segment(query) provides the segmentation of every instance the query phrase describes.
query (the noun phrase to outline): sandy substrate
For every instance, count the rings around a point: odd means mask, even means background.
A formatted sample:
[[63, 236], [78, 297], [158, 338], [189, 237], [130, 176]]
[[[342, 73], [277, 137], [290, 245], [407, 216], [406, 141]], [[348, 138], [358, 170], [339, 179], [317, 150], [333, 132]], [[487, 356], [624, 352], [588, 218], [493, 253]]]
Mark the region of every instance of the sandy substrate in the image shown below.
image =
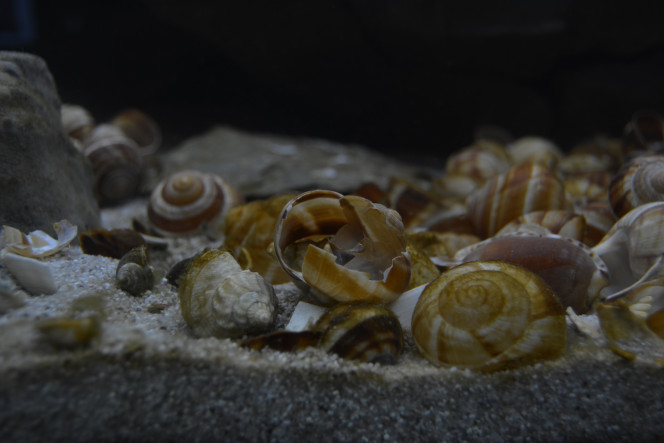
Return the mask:
[[[352, 363], [314, 349], [291, 354], [272, 351], [254, 352], [239, 347], [235, 341], [193, 337], [180, 314], [176, 289], [163, 280], [143, 297], [131, 297], [114, 286], [115, 259], [85, 255], [74, 245], [43, 261], [52, 267], [59, 289], [54, 295], [34, 296], [18, 291], [25, 304], [0, 316], [0, 441], [64, 440], [205, 440], [226, 438], [241, 441], [375, 441], [552, 440], [571, 439], [624, 441], [656, 438], [664, 433], [664, 378], [658, 365], [624, 360], [611, 352], [600, 340], [592, 340], [569, 323], [567, 350], [563, 358], [519, 369], [486, 374], [466, 370], [436, 368], [418, 355], [408, 335], [405, 352], [397, 366]], [[84, 316], [88, 310], [102, 317], [100, 337], [89, 346], [78, 349], [61, 349], [50, 344], [36, 326], [40, 320], [68, 315]], [[202, 237], [172, 240], [166, 250], [152, 251], [153, 264], [160, 275], [179, 260], [208, 247], [219, 246]], [[141, 216], [146, 201], [137, 200], [119, 208], [104, 211], [102, 220], [107, 228], [127, 227], [132, 217]], [[301, 293], [292, 283], [275, 287], [280, 303], [278, 324], [285, 325]], [[8, 279], [8, 271], [0, 266], [0, 278]]]

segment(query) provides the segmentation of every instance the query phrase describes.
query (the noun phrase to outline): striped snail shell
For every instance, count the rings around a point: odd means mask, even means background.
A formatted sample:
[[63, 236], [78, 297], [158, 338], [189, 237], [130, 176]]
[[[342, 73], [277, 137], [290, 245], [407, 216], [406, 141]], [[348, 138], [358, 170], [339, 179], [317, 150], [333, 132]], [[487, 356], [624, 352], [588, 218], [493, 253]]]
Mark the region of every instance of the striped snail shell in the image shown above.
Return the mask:
[[578, 314], [586, 313], [592, 304], [600, 295], [600, 291], [609, 284], [609, 270], [601, 259], [589, 248], [581, 242], [555, 235], [507, 234], [491, 238], [458, 251], [455, 259], [461, 262], [500, 260], [521, 266], [535, 273], [551, 287], [561, 303], [565, 308], [569, 306]]
[[566, 346], [566, 323], [564, 310], [549, 286], [535, 274], [521, 267], [507, 263], [487, 261], [467, 263], [446, 271], [426, 287], [416, 305], [412, 318], [412, 331], [417, 348], [429, 361], [438, 366], [457, 366], [488, 371], [521, 365], [560, 356]]
[[609, 186], [609, 198], [615, 215], [619, 218], [631, 210], [643, 204], [656, 201], [664, 201], [664, 155], [644, 155], [633, 159], [624, 165], [614, 176]]
[[539, 210], [565, 209], [567, 205], [563, 184], [552, 172], [539, 164], [531, 163], [525, 163], [514, 167], [507, 172], [491, 179], [485, 183], [483, 187], [471, 194], [467, 201], [467, 209], [469, 217], [476, 229], [479, 236], [483, 238], [491, 237], [509, 222], [523, 214]]
[[116, 203], [136, 195], [142, 178], [143, 163], [136, 144], [122, 133], [117, 127], [103, 123], [95, 128], [85, 141], [83, 149], [83, 153], [90, 163], [95, 178], [94, 191], [96, 197], [100, 204], [111, 204]]
[[154, 276], [145, 244], [131, 250], [120, 259], [116, 269], [116, 283], [119, 288], [128, 293], [134, 296], [140, 296], [146, 291], [152, 289], [154, 282]]
[[75, 146], [80, 149], [82, 149], [82, 143], [89, 135], [95, 127], [95, 120], [89, 111], [82, 106], [70, 104], [61, 104], [61, 119], [63, 130], [69, 137], [75, 141]]
[[506, 148], [512, 163], [516, 165], [524, 163], [537, 163], [549, 169], [554, 169], [563, 157], [562, 150], [551, 141], [547, 139], [539, 137], [530, 136], [520, 138], [508, 144]]
[[198, 256], [189, 266], [179, 288], [180, 309], [185, 320], [196, 336], [203, 337], [236, 338], [244, 335], [261, 333], [271, 329], [276, 320], [277, 301], [274, 290], [259, 274], [242, 269], [229, 252], [214, 249], [207, 251]]
[[388, 308], [376, 303], [343, 303], [335, 306], [328, 311], [318, 320], [312, 329], [322, 334], [317, 346], [328, 352], [336, 354], [347, 360], [354, 360], [371, 363], [396, 364], [403, 348], [403, 332], [398, 319]]
[[171, 175], [160, 182], [152, 192], [147, 210], [147, 215], [152, 228], [161, 235], [170, 236], [206, 233], [214, 238], [223, 237], [223, 229], [224, 219], [229, 210], [243, 201], [242, 197], [237, 190], [220, 177], [214, 174], [193, 170], [185, 170]]
[[510, 161], [507, 152], [502, 144], [491, 140], [484, 139], [475, 141], [473, 145], [467, 147], [449, 156], [445, 165], [445, 172], [448, 174], [458, 174], [467, 176], [475, 180], [480, 184], [491, 178], [508, 170], [510, 166]]
[[120, 129], [126, 136], [134, 141], [138, 147], [140, 154], [144, 156], [152, 154], [157, 151], [161, 144], [162, 138], [161, 130], [155, 121], [147, 114], [137, 109], [126, 109], [117, 114], [110, 123]]
[[404, 227], [400, 217], [395, 211], [358, 196], [344, 196], [333, 191], [315, 190], [300, 194], [286, 205], [279, 216], [275, 232], [275, 251], [281, 267], [296, 281], [303, 282], [313, 289], [310, 293], [318, 303], [329, 305], [338, 302], [362, 301], [387, 302], [394, 300], [407, 288], [410, 277], [410, 259], [407, 251]]

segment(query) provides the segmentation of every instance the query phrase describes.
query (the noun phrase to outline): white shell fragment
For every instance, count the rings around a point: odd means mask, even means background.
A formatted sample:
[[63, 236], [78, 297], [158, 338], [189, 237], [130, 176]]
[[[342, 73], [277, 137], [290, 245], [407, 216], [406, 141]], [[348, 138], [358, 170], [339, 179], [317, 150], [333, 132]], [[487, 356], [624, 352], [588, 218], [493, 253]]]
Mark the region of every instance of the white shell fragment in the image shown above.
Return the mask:
[[4, 224], [3, 237], [5, 247], [12, 252], [23, 256], [35, 258], [40, 258], [52, 255], [56, 253], [69, 245], [76, 236], [77, 232], [77, 227], [66, 220], [62, 220], [53, 224], [57, 236], [57, 240], [40, 230], [36, 230], [26, 235], [18, 229]]
[[3, 263], [9, 271], [23, 288], [34, 294], [52, 294], [57, 292], [58, 288], [50, 268], [48, 264], [32, 258], [22, 256], [4, 251], [2, 255], [2, 259]]
[[404, 331], [410, 331], [412, 323], [412, 316], [417, 303], [424, 290], [429, 285], [427, 284], [421, 285], [403, 293], [399, 298], [388, 306], [391, 311], [396, 315]]
[[306, 330], [311, 328], [327, 309], [323, 307], [302, 301], [297, 303], [297, 304], [285, 329], [289, 331], [297, 332]]

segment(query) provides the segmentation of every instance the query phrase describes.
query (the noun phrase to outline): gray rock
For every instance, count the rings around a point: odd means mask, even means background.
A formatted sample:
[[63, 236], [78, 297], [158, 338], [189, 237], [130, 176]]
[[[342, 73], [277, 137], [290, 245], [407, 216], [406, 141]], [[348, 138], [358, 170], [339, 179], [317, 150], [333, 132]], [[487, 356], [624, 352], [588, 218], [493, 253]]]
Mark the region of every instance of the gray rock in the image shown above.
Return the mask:
[[190, 139], [174, 150], [162, 157], [164, 168], [162, 176], [185, 169], [195, 169], [218, 174], [241, 191], [247, 197], [265, 197], [289, 191], [301, 191], [318, 188], [349, 192], [370, 181], [384, 188], [392, 176], [414, 180], [434, 173], [424, 168], [405, 164], [358, 146], [347, 146], [319, 139], [250, 134], [227, 127], [218, 126], [201, 136]]
[[0, 201], [0, 224], [7, 224], [25, 231], [40, 229], [48, 233], [53, 233], [52, 223], [66, 218], [83, 229], [99, 226], [99, 210], [92, 193], [92, 174], [83, 157], [73, 146], [62, 131], [60, 117], [60, 102], [54, 81], [44, 60], [37, 56], [25, 53], [0, 51], [0, 187], [2, 194]]

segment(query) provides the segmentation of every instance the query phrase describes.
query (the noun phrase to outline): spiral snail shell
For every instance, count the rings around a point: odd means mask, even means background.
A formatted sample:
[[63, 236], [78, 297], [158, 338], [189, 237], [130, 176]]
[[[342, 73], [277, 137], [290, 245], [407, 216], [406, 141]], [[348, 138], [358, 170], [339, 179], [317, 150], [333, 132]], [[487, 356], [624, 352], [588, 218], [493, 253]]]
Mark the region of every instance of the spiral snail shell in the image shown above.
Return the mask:
[[103, 124], [97, 126], [85, 140], [83, 148], [83, 153], [90, 163], [95, 177], [94, 192], [100, 204], [111, 204], [119, 202], [135, 195], [139, 187], [142, 177], [143, 162], [137, 146], [134, 141], [125, 136], [120, 129], [108, 124]]
[[279, 262], [286, 273], [297, 281], [303, 282], [313, 289], [311, 293], [319, 303], [328, 304], [336, 302], [363, 301], [387, 302], [395, 299], [407, 288], [410, 277], [410, 261], [406, 246], [405, 231], [400, 217], [395, 211], [358, 196], [344, 196], [333, 191], [313, 190], [299, 195], [288, 203], [281, 212], [275, 230], [275, 249]]
[[185, 170], [171, 175], [160, 182], [152, 192], [147, 210], [147, 215], [152, 228], [161, 235], [170, 236], [205, 233], [214, 238], [223, 237], [223, 225], [225, 216], [232, 207], [242, 203], [243, 199], [237, 190], [220, 177], [214, 174], [191, 170]]
[[265, 332], [273, 326], [276, 319], [277, 303], [273, 288], [259, 274], [242, 269], [230, 253], [214, 249], [204, 252], [191, 263], [179, 287], [179, 298], [182, 315], [196, 336], [204, 337], [211, 336], [222, 338], [236, 338], [245, 335]]
[[82, 142], [87, 138], [94, 128], [95, 124], [95, 120], [89, 111], [82, 106], [71, 104], [61, 104], [61, 121], [64, 132], [75, 142], [75, 146], [80, 149], [82, 148], [81, 142]]
[[150, 155], [157, 151], [161, 144], [162, 136], [160, 128], [154, 120], [144, 112], [137, 109], [125, 109], [117, 114], [110, 123], [120, 129], [126, 136], [134, 141], [138, 147], [139, 151], [142, 156]]
[[487, 261], [467, 263], [444, 272], [426, 288], [417, 302], [412, 318], [412, 332], [418, 350], [435, 365], [468, 367], [488, 371], [511, 367], [560, 356], [566, 346], [566, 323], [564, 311], [550, 287], [535, 274], [521, 267], [507, 263]]
[[128, 293], [134, 296], [140, 296], [146, 291], [151, 289], [154, 284], [154, 276], [147, 251], [146, 245], [141, 245], [131, 250], [120, 259], [116, 269], [116, 283], [119, 288]]
[[664, 200], [664, 155], [644, 155], [633, 159], [627, 163], [614, 175], [609, 186], [609, 197], [614, 214], [619, 218], [640, 205], [651, 202]]

